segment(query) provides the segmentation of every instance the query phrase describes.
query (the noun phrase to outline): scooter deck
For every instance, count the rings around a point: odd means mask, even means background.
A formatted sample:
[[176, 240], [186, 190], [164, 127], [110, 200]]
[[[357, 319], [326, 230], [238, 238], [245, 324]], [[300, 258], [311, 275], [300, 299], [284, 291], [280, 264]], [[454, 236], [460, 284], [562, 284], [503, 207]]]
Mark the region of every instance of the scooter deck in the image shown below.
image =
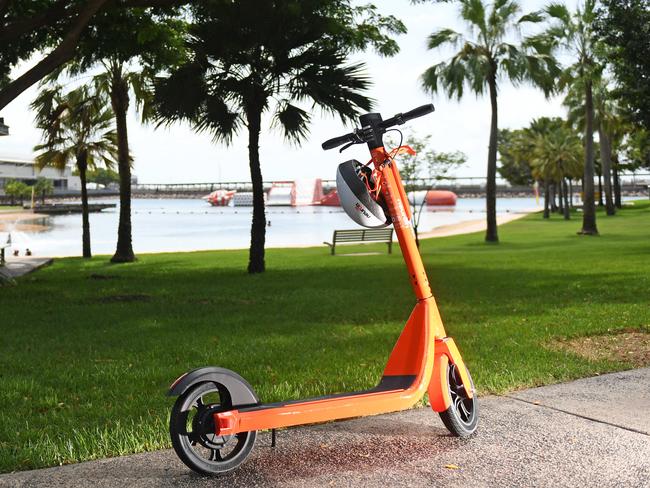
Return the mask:
[[367, 390], [326, 395], [304, 399], [293, 400], [271, 403], [263, 403], [249, 407], [237, 408], [240, 413], [272, 409], [286, 406], [311, 403], [337, 399], [342, 399], [346, 397], [351, 397], [381, 393], [397, 392], [402, 390], [406, 390], [413, 385], [416, 379], [416, 375], [397, 375], [393, 376], [383, 376], [377, 386]]

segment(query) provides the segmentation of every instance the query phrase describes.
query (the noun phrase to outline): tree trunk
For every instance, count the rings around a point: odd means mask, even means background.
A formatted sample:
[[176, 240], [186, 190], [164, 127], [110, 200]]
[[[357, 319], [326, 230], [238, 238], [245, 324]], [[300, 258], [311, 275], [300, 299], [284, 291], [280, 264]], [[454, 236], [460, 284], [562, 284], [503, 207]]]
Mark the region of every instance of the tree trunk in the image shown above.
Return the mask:
[[562, 183], [562, 179], [561, 179], [556, 182], [557, 187], [558, 199], [558, 213], [560, 214], [564, 214], [564, 189]]
[[488, 80], [490, 94], [491, 108], [491, 122], [488, 155], [486, 192], [486, 210], [487, 226], [485, 238], [485, 242], [491, 242], [498, 243], [498, 237], [496, 213], [496, 174], [497, 152], [498, 111], [497, 98], [496, 70], [496, 66], [493, 73]]
[[87, 155], [86, 151], [83, 151], [77, 155], [77, 168], [79, 172], [81, 187], [82, 215], [82, 254], [83, 258], [92, 258], [90, 230], [88, 197], [87, 186]]
[[561, 185], [563, 186], [564, 202], [564, 219], [569, 221], [570, 217], [570, 211], [568, 185], [565, 177], [561, 181]]
[[614, 201], [616, 208], [622, 209], [622, 204], [621, 191], [619, 174], [618, 167], [618, 161], [613, 166], [613, 173], [614, 195]]
[[604, 207], [603, 194], [602, 173], [598, 173], [598, 189], [599, 193], [598, 206], [600, 207]]
[[569, 186], [570, 208], [573, 208], [574, 199], [573, 188], [573, 183], [571, 177], [569, 180]]
[[257, 273], [261, 273], [265, 271], [265, 239], [266, 225], [263, 180], [262, 177], [259, 154], [259, 140], [261, 128], [261, 116], [262, 108], [256, 104], [247, 108], [247, 115], [249, 138], [249, 162], [253, 194], [253, 214], [251, 230], [251, 239], [249, 255], [248, 273], [252, 274]]
[[586, 116], [585, 139], [585, 154], [584, 177], [583, 182], [584, 186], [583, 201], [583, 221], [581, 230], [577, 233], [584, 235], [598, 235], [596, 223], [596, 212], [594, 198], [594, 148], [593, 133], [594, 115], [592, 85], [591, 81], [587, 79], [585, 91]]
[[127, 123], [126, 119], [129, 103], [128, 85], [126, 81], [121, 77], [121, 69], [119, 73], [114, 73], [111, 83], [111, 102], [115, 114], [118, 145], [118, 169], [120, 181], [120, 208], [116, 251], [110, 261], [114, 263], [122, 263], [136, 261], [132, 246], [131, 205], [131, 169], [128, 142]]
[[550, 186], [547, 180], [544, 183], [544, 207], [543, 218], [547, 219], [550, 218]]
[[550, 199], [550, 211], [554, 213], [558, 211], [558, 207], [556, 201], [556, 185], [553, 181], [553, 183], [549, 183]]
[[611, 141], [607, 133], [600, 124], [599, 128], [600, 150], [602, 166], [602, 170], [604, 181], [605, 201], [606, 211], [607, 215], [615, 215], [615, 208], [612, 196], [611, 174], [612, 156]]

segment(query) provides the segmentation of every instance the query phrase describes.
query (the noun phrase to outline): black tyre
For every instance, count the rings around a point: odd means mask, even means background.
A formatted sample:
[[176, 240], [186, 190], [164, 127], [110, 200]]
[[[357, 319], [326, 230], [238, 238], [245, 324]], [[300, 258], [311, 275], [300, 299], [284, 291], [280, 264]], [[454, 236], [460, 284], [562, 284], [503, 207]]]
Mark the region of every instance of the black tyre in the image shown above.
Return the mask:
[[250, 453], [254, 445], [257, 432], [255, 431], [226, 436], [216, 436], [214, 426], [213, 413], [232, 409], [229, 392], [220, 385], [213, 383], [201, 383], [191, 387], [177, 399], [172, 410], [170, 420], [170, 433], [173, 447], [176, 453], [183, 463], [193, 470], [203, 474], [223, 474], [236, 468], [244, 462]]
[[[462, 384], [462, 380], [456, 365], [450, 363], [447, 369], [448, 385], [448, 389], [451, 400], [451, 404], [447, 410], [439, 414], [444, 424], [452, 435], [460, 437], [468, 437], [476, 431], [478, 423], [479, 413], [478, 399], [475, 393], [469, 399]], [[472, 391], [475, 391], [473, 382], [468, 370]]]

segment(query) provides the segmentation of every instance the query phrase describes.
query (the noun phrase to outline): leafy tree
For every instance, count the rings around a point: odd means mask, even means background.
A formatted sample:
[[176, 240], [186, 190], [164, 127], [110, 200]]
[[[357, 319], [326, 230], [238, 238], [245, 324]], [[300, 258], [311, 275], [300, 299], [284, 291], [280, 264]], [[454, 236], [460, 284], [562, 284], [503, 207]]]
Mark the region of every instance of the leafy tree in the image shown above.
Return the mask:
[[[466, 163], [467, 157], [462, 151], [446, 152], [437, 151], [430, 148], [431, 144], [431, 135], [426, 135], [421, 137], [413, 133], [408, 133], [402, 143], [402, 147], [410, 147], [414, 152], [404, 152], [401, 156], [399, 168], [402, 179], [408, 191], [415, 189], [418, 185], [416, 180], [420, 178], [436, 179], [439, 180], [444, 179], [450, 172]], [[388, 146], [396, 146], [400, 143], [392, 138], [388, 140]]]
[[117, 155], [117, 135], [113, 125], [114, 115], [106, 98], [85, 85], [66, 93], [61, 86], [56, 85], [42, 90], [37, 99], [31, 104], [36, 113], [36, 126], [43, 131], [43, 142], [33, 149], [39, 153], [36, 157], [36, 164], [39, 169], [49, 165], [62, 171], [70, 163], [75, 164], [81, 180], [82, 216], [82, 250], [84, 258], [91, 258], [90, 230], [87, 185], [87, 170], [96, 168], [99, 162], [109, 167], [113, 165]]
[[531, 185], [536, 181], [532, 174], [530, 163], [530, 154], [532, 142], [526, 129], [511, 130], [507, 129], [498, 130], [497, 147], [499, 158], [499, 165], [497, 169], [499, 175], [512, 185], [525, 186]]
[[186, 119], [198, 130], [210, 132], [216, 142], [230, 143], [234, 134], [245, 128], [248, 133], [249, 164], [253, 189], [253, 212], [248, 273], [259, 273], [265, 270], [264, 252], [266, 223], [259, 145], [263, 113], [272, 112], [272, 123], [288, 141], [298, 144], [306, 138], [311, 117], [309, 106], [337, 115], [344, 121], [352, 120], [359, 110], [368, 110], [372, 103], [363, 93], [370, 83], [362, 73], [363, 65], [346, 65], [346, 55], [353, 49], [360, 49], [370, 42], [383, 54], [395, 53], [397, 47], [388, 35], [405, 30], [395, 18], [378, 17], [374, 7], [352, 8], [348, 0], [281, 0], [274, 2], [211, 0], [193, 10], [194, 22], [191, 26], [188, 47], [191, 53], [188, 61], [157, 82], [155, 104], [161, 124]]
[[24, 204], [24, 199], [31, 195], [31, 187], [21, 181], [11, 180], [6, 182], [4, 190], [6, 195], [11, 197], [12, 206], [15, 202], [17, 198], [21, 206]]
[[[422, 213], [426, 202], [425, 198], [418, 202], [415, 191], [423, 186], [416, 181], [422, 177], [432, 180], [442, 180], [450, 172], [466, 163], [467, 157], [462, 151], [446, 152], [441, 152], [430, 149], [430, 135], [419, 137], [411, 132], [406, 138], [404, 144], [413, 150], [404, 153], [399, 160], [399, 169], [411, 207], [414, 232], [417, 246], [419, 247], [419, 235], [418, 230]], [[428, 190], [434, 187], [435, 183], [425, 188]]]
[[[0, 110], [28, 88], [41, 80], [73, 58], [80, 43], [88, 33], [96, 31], [100, 28], [95, 22], [99, 13], [117, 13], [136, 9], [149, 8], [149, 12], [155, 13], [167, 7], [188, 3], [189, 0], [52, 0], [0, 0]], [[10, 70], [20, 62], [28, 60], [34, 53], [45, 53], [42, 59], [26, 71], [14, 79], [9, 78]]]
[[87, 176], [88, 183], [90, 182], [107, 187], [112, 184], [119, 184], [120, 180], [119, 175], [116, 171], [108, 168], [99, 167], [93, 170], [88, 171]]
[[629, 107], [633, 120], [650, 132], [650, 44], [648, 40], [650, 36], [650, 0], [601, 0], [601, 7], [598, 11], [598, 21], [595, 27], [600, 38], [606, 45], [605, 53], [614, 73], [618, 86], [614, 93], [625, 106]]
[[36, 182], [34, 186], [34, 192], [41, 197], [41, 202], [44, 206], [45, 200], [46, 195], [52, 194], [54, 190], [54, 186], [52, 181], [48, 179], [43, 177], [39, 177]]
[[641, 169], [650, 170], [650, 131], [638, 127], [637, 129], [630, 133], [623, 146], [626, 166], [627, 170], [635, 171]]
[[571, 86], [583, 94], [585, 111], [585, 134], [584, 138], [585, 152], [583, 187], [583, 222], [579, 235], [598, 235], [594, 196], [594, 114], [593, 83], [601, 76], [602, 66], [596, 59], [596, 47], [597, 37], [593, 29], [595, 17], [595, 0], [584, 0], [583, 5], [578, 7], [572, 14], [563, 3], [551, 3], [544, 10], [551, 20], [550, 26], [535, 39], [540, 43], [551, 45], [554, 50], [562, 50], [571, 58], [571, 64], [563, 69], [559, 82], [560, 89]]
[[485, 238], [486, 242], [498, 242], [496, 215], [496, 190], [498, 111], [498, 83], [505, 78], [516, 84], [529, 82], [543, 89], [547, 95], [552, 91], [557, 70], [556, 62], [550, 54], [547, 44], [525, 40], [519, 44], [510, 43], [510, 36], [517, 33], [523, 24], [541, 22], [542, 16], [537, 13], [522, 15], [519, 3], [514, 0], [496, 0], [489, 3], [484, 0], [457, 0], [460, 16], [470, 32], [472, 37], [466, 37], [450, 28], [443, 28], [432, 33], [428, 39], [428, 49], [435, 49], [448, 46], [459, 48], [452, 58], [430, 67], [422, 76], [423, 87], [432, 94], [442, 90], [451, 97], [462, 98], [467, 87], [478, 96], [488, 90], [491, 106], [491, 121], [487, 165], [487, 193], [486, 197], [487, 229]]

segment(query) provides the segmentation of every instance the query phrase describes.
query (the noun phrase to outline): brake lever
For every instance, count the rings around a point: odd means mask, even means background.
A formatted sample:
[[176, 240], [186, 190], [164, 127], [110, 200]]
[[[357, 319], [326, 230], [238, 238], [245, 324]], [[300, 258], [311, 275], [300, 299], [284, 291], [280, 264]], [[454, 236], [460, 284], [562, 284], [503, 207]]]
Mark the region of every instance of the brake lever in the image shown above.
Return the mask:
[[346, 145], [339, 149], [339, 153], [341, 153], [345, 150], [352, 146], [353, 145], [358, 144], [358, 142], [351, 142], [347, 144]]
[[341, 153], [353, 145], [357, 144], [361, 144], [365, 142], [366, 133], [365, 133], [368, 129], [363, 130], [365, 129], [361, 128], [363, 129], [355, 129], [353, 132], [354, 137], [355, 135], [356, 140], [350, 142], [344, 146], [340, 149], [339, 148], [339, 153]]

